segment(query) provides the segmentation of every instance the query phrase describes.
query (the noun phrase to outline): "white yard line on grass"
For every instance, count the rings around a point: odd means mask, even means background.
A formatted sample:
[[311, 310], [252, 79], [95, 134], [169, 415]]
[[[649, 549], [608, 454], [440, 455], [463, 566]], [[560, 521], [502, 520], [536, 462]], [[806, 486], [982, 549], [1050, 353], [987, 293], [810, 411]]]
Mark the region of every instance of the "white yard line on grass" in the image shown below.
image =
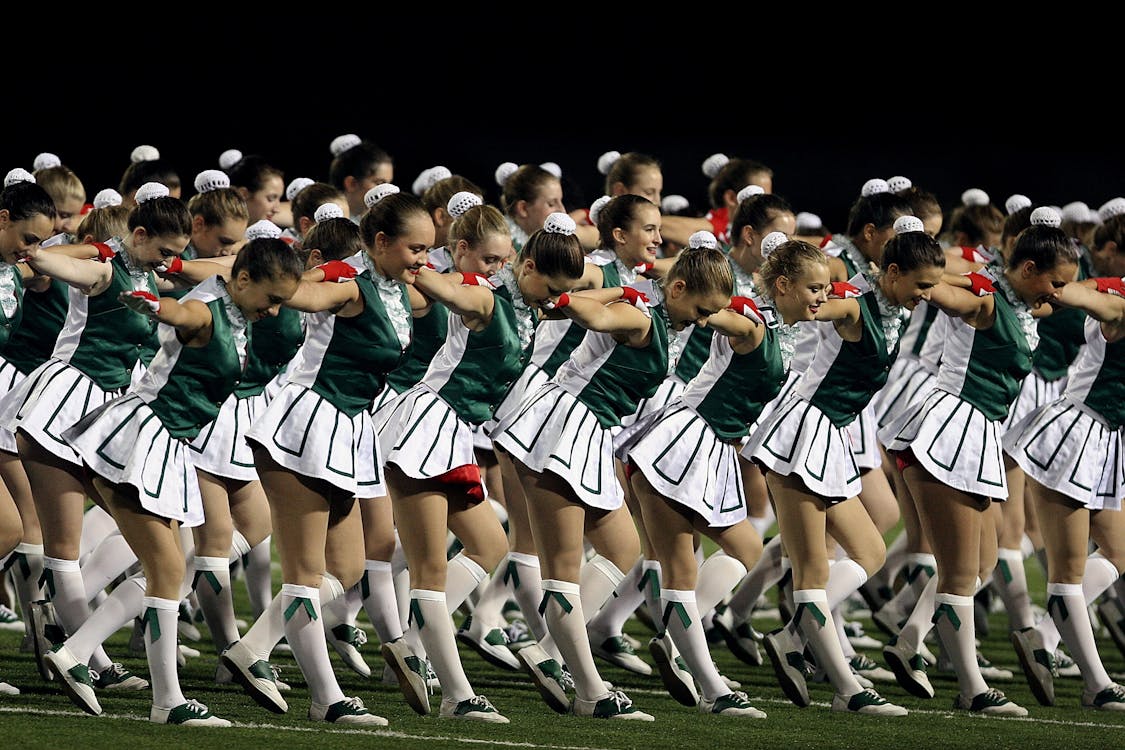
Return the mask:
[[[518, 748], [527, 748], [545, 750], [613, 750], [609, 748], [593, 748], [585, 746], [549, 745], [526, 742], [506, 741], [495, 739], [481, 739], [436, 735], [418, 735], [381, 728], [368, 730], [360, 729], [343, 729], [322, 725], [302, 727], [261, 723], [232, 722], [232, 728], [263, 729], [289, 732], [370, 735], [400, 739], [427, 741], [441, 741]], [[67, 717], [89, 717], [87, 713], [80, 711], [47, 710], [35, 709], [34, 714]], [[148, 716], [104, 713], [99, 719], [115, 719], [142, 722], [149, 722]], [[0, 713], [28, 713], [28, 707], [0, 706]], [[221, 728], [213, 730], [220, 733]]]

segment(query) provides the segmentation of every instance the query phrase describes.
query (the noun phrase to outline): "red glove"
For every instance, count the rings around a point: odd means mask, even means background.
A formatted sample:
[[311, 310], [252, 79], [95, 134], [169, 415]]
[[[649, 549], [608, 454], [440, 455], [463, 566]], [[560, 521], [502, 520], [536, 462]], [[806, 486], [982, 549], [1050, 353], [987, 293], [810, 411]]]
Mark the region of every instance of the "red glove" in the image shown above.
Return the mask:
[[962, 258], [967, 261], [977, 263], [989, 263], [992, 259], [991, 254], [986, 252], [983, 246], [973, 247], [961, 246], [961, 250]]
[[639, 274], [644, 275], [651, 271], [654, 267], [654, 263], [644, 262], [639, 264], [638, 264], [633, 267], [634, 272]]
[[114, 251], [107, 243], [101, 242], [93, 242], [92, 245], [98, 249], [98, 260], [101, 262], [107, 262], [115, 257], [116, 253]]
[[1099, 277], [1094, 279], [1097, 285], [1098, 292], [1113, 294], [1119, 296], [1125, 297], [1125, 277]]
[[357, 273], [355, 267], [341, 260], [331, 260], [317, 266], [324, 274], [324, 282], [344, 282], [353, 279]]
[[976, 296], [981, 297], [996, 293], [991, 279], [981, 273], [971, 272], [967, 274], [963, 274], [971, 281], [971, 290]]
[[830, 287], [829, 296], [840, 298], [853, 298], [861, 296], [861, 290], [857, 287], [848, 282], [842, 282], [839, 281], [831, 283]]
[[649, 301], [647, 295], [632, 287], [625, 286], [621, 288], [621, 298], [638, 307], [638, 301], [647, 304]]
[[741, 296], [732, 296], [730, 304], [728, 308], [739, 314], [756, 321], [761, 321], [761, 314], [752, 298]]
[[540, 306], [544, 309], [549, 310], [561, 308], [568, 306], [570, 302], [569, 295], [566, 293], [562, 293], [555, 301], [547, 300], [541, 301]]
[[160, 299], [148, 291], [131, 291], [129, 292], [123, 292], [119, 295], [119, 299], [129, 308], [139, 313], [154, 316], [158, 314], [161, 306]]
[[183, 269], [183, 260], [178, 256], [174, 256], [174, 257], [164, 262], [161, 269], [163, 273], [173, 275], [181, 273]]
[[496, 289], [496, 286], [484, 275], [472, 272], [462, 272], [462, 285], [473, 285], [486, 287], [492, 289]]

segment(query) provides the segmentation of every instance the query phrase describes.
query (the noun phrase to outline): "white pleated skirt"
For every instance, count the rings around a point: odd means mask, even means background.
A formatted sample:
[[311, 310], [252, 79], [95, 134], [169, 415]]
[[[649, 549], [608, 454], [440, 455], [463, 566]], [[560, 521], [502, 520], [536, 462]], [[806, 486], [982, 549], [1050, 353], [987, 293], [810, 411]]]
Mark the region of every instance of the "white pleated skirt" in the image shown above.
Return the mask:
[[[23, 381], [25, 376], [21, 371], [9, 362], [0, 358], [0, 398], [11, 391]], [[0, 427], [0, 451], [14, 454], [18, 453], [14, 431]]]
[[253, 481], [258, 478], [250, 445], [246, 441], [246, 435], [258, 414], [265, 410], [268, 398], [264, 391], [256, 395], [240, 399], [232, 393], [224, 402], [215, 420], [205, 427], [189, 445], [195, 466], [200, 469], [216, 476], [239, 481]]
[[366, 409], [350, 417], [317, 393], [300, 385], [288, 382], [256, 418], [246, 434], [246, 439], [263, 447], [275, 462], [297, 474], [322, 480], [358, 498], [373, 498], [387, 495], [371, 415]]

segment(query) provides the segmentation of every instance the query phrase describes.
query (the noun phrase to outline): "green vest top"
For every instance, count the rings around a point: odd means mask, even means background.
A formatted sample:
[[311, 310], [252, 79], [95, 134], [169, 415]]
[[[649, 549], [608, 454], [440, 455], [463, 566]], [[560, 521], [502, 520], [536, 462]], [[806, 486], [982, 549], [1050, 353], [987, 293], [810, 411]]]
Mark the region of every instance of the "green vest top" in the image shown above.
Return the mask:
[[252, 323], [253, 335], [245, 370], [235, 393], [240, 399], [260, 394], [265, 387], [296, 355], [304, 336], [303, 316], [299, 311], [282, 306], [276, 316], [265, 318]]
[[445, 342], [449, 324], [449, 309], [440, 302], [434, 301], [429, 312], [423, 317], [413, 319], [413, 331], [409, 348], [401, 365], [387, 375], [387, 384], [397, 392], [401, 393], [421, 381], [434, 357]]
[[18, 327], [13, 330], [7, 343], [2, 350], [2, 356], [22, 373], [27, 375], [50, 358], [67, 315], [68, 297], [68, 285], [52, 278], [49, 287], [40, 292], [25, 288], [23, 298], [23, 317]]

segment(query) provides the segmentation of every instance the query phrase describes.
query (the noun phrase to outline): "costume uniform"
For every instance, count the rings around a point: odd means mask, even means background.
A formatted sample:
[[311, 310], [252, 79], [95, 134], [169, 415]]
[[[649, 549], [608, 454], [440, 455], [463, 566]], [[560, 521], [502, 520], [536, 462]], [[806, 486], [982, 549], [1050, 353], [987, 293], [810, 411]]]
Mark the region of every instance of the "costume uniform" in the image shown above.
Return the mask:
[[213, 475], [239, 481], [252, 481], [257, 479], [252, 452], [244, 437], [257, 416], [263, 411], [271, 398], [270, 387], [297, 353], [304, 336], [302, 313], [282, 306], [276, 315], [254, 322], [246, 367], [239, 384], [223, 404], [216, 418], [202, 430], [190, 444], [193, 462], [196, 467]]
[[1099, 321], [1088, 317], [1085, 326], [1085, 345], [1070, 368], [1066, 388], [1060, 398], [1033, 411], [1004, 434], [1004, 450], [1036, 481], [1069, 497], [1091, 510], [1119, 510], [1125, 493], [1125, 455], [1122, 444], [1122, 427], [1125, 423], [1125, 340], [1107, 343]]
[[[880, 291], [862, 276], [856, 276], [849, 281], [861, 290], [860, 303], [862, 334], [858, 342], [844, 341], [832, 321], [812, 323], [817, 335], [816, 352], [807, 370], [796, 383], [790, 396], [759, 425], [742, 450], [742, 455], [781, 475], [798, 474], [808, 489], [830, 504], [856, 496], [861, 488], [860, 471], [846, 430], [885, 382], [894, 354], [894, 343], [888, 348], [889, 338], [896, 338], [900, 321]], [[890, 317], [881, 314], [881, 309], [893, 311]]]
[[636, 412], [640, 400], [653, 395], [667, 373], [668, 323], [660, 298], [652, 308], [642, 302], [637, 305], [652, 319], [650, 342], [644, 348], [633, 348], [620, 343], [610, 334], [589, 331], [551, 379], [526, 395], [519, 409], [499, 420], [491, 435], [494, 442], [534, 472], [551, 471], [565, 480], [580, 501], [589, 506], [609, 510], [621, 507], [624, 497], [616, 476], [613, 458], [613, 429], [619, 425], [622, 417]]
[[384, 388], [387, 374], [401, 363], [411, 337], [410, 305], [404, 283], [385, 278], [376, 272], [363, 252], [346, 261], [361, 271], [354, 279], [365, 305], [358, 315], [346, 319], [329, 312], [305, 314], [306, 338], [287, 369], [288, 381], [251, 426], [245, 438], [267, 450], [275, 462], [298, 474], [321, 479], [361, 499], [386, 495], [370, 410], [373, 400]]
[[735, 354], [726, 335], [712, 335], [708, 358], [674, 401], [647, 419], [639, 421], [619, 436], [619, 456], [641, 472], [658, 493], [689, 508], [714, 527], [727, 527], [744, 519], [747, 512], [740, 467], [737, 458], [738, 446], [763, 407], [777, 395], [786, 377], [775, 328], [767, 327], [762, 342], [753, 352]]
[[994, 324], [986, 330], [975, 329], [963, 320], [949, 316], [937, 382], [925, 398], [918, 401], [883, 429], [882, 436], [888, 451], [911, 450], [916, 460], [940, 482], [965, 492], [1004, 501], [1008, 493], [1001, 447], [1002, 424], [1019, 391], [1021, 381], [1031, 370], [1032, 352], [1037, 342], [1035, 322], [1027, 308], [1001, 274], [996, 281]]
[[202, 347], [183, 346], [173, 325], [159, 325], [160, 349], [140, 381], [123, 395], [99, 406], [62, 434], [93, 472], [116, 484], [129, 484], [137, 490], [141, 505], [150, 513], [180, 522], [185, 528], [201, 524], [205, 518], [195, 470], [187, 443], [218, 415], [221, 406], [238, 383], [246, 358], [249, 330], [245, 319], [227, 291], [225, 282], [215, 276], [195, 286], [182, 300], [198, 300], [210, 308], [213, 324], [211, 339]]
[[83, 461], [61, 434], [92, 410], [121, 394], [131, 384], [131, 374], [142, 348], [154, 334], [156, 322], [127, 308], [119, 300], [120, 292], [145, 291], [158, 296], [154, 274], [134, 265], [120, 241], [116, 238], [107, 243], [117, 254], [108, 261], [112, 269], [112, 278], [106, 290], [95, 296], [88, 296], [73, 287], [69, 289], [67, 316], [49, 359], [30, 373], [0, 401], [0, 425], [11, 431], [23, 430], [38, 444], [62, 460], [80, 466]]

